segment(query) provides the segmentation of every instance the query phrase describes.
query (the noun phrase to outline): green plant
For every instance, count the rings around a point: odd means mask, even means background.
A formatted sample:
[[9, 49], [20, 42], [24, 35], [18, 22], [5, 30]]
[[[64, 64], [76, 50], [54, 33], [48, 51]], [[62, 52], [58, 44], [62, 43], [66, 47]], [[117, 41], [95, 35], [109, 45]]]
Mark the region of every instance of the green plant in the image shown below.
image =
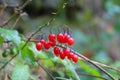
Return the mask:
[[[53, 79], [51, 80], [63, 79], [68, 80], [66, 79], [76, 80], [85, 79], [80, 76], [83, 75], [87, 76], [91, 77], [92, 76], [94, 78], [86, 78], [89, 79], [95, 80], [93, 79], [100, 80], [102, 79], [107, 80], [114, 80], [119, 78], [119, 74], [115, 73], [118, 72], [120, 72], [120, 70], [110, 66], [92, 60], [88, 58], [81, 53], [76, 50], [73, 49], [74, 45], [72, 44], [76, 43], [71, 35], [70, 31], [64, 31], [64, 33], [60, 32], [56, 35], [52, 33], [51, 32], [47, 38], [47, 40], [43, 38], [41, 39], [39, 39], [33, 38], [38, 35], [38, 34], [43, 35], [43, 33], [47, 34], [47, 31], [45, 31], [46, 27], [48, 28], [53, 26], [54, 25], [51, 25], [55, 23], [55, 19], [60, 15], [58, 15], [62, 10], [60, 9], [65, 9], [65, 7], [69, 1], [62, 1], [62, 6], [60, 6], [58, 11], [56, 13], [48, 22], [43, 25], [38, 27], [29, 37], [24, 36], [24, 35], [19, 33], [18, 31], [13, 29], [19, 20], [20, 17], [23, 16], [22, 9], [23, 11], [24, 7], [32, 0], [28, 0], [20, 7], [16, 7], [17, 9], [17, 13], [16, 13], [2, 25], [1, 24], [0, 33], [0, 45], [3, 47], [3, 44], [7, 44], [7, 48], [4, 48], [5, 49], [3, 53], [4, 55], [2, 56], [5, 56], [1, 58], [5, 59], [3, 60], [7, 59], [7, 61], [4, 61], [0, 63], [0, 64], [3, 63], [3, 64], [0, 68], [1, 73], [2, 71], [7, 65], [11, 65], [12, 64], [13, 69], [11, 72], [11, 79], [14, 80], [27, 80], [32, 79], [37, 76], [37, 75], [33, 73], [38, 73], [39, 70], [41, 75], [42, 74], [46, 76], [46, 74], [47, 73], [50, 77], [48, 80]], [[4, 27], [9, 23], [9, 22], [13, 20], [13, 22], [16, 15], [18, 17], [15, 22], [15, 24], [12, 29], [8, 29]], [[89, 39], [84, 36], [84, 40], [82, 41], [88, 41], [92, 42], [92, 41], [96, 42], [92, 39]], [[110, 71], [103, 68], [111, 69], [115, 71]], [[40, 68], [42, 68], [46, 73], [43, 73]], [[78, 72], [82, 72], [87, 73], [89, 74], [83, 74]], [[76, 35], [77, 37], [81, 35]], [[47, 78], [49, 76], [45, 77], [47, 80]], [[4, 52], [8, 51], [5, 54]], [[11, 52], [13, 53], [15, 54], [11, 54]], [[68, 26], [67, 29], [69, 29]], [[10, 62], [12, 61], [13, 63]]]

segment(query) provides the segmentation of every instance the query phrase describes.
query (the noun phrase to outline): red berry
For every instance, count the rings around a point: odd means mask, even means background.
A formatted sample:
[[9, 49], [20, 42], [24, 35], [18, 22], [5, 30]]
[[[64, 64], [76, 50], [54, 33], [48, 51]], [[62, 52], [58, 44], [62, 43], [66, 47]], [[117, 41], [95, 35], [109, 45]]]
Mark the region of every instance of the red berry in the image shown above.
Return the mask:
[[58, 47], [54, 47], [54, 53], [55, 55], [59, 55], [60, 53], [60, 48]]
[[74, 39], [70, 37], [67, 42], [69, 44], [67, 45], [71, 45], [70, 46], [74, 44]]
[[37, 42], [36, 44], [36, 48], [39, 52], [42, 48], [42, 43], [41, 42]]
[[56, 41], [52, 42], [50, 42], [50, 45], [54, 47], [56, 45]]
[[43, 44], [46, 42], [44, 41], [46, 40], [42, 39], [39, 41]]
[[60, 57], [62, 60], [65, 59], [65, 54], [62, 52], [60, 52]]
[[68, 56], [69, 52], [70, 54], [70, 49], [66, 48], [63, 50], [63, 54], [64, 52], [65, 56]]
[[67, 55], [67, 57], [70, 61], [72, 59], [74, 54], [71, 52]]
[[64, 40], [63, 43], [67, 43], [67, 42], [70, 37], [67, 33], [63, 33], [65, 34], [62, 36], [64, 36]]
[[54, 34], [49, 34], [49, 41], [54, 42], [56, 39], [56, 35]]
[[74, 54], [72, 59], [74, 63], [75, 61], [75, 64], [78, 60], [78, 56]]
[[61, 43], [63, 43], [64, 39], [64, 37], [62, 33], [58, 33], [60, 34], [57, 34], [57, 40]]
[[44, 44], [44, 47], [47, 51], [51, 46], [49, 40], [48, 42], [47, 40]]

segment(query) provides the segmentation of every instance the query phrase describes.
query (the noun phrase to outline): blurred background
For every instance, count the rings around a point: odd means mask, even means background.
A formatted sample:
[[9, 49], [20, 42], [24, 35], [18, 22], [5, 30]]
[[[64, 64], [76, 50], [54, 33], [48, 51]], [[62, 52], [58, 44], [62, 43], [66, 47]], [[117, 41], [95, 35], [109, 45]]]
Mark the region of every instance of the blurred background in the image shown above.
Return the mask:
[[[38, 38], [39, 34], [47, 31], [46, 35], [48, 35], [50, 29], [52, 28], [52, 29], [54, 33], [58, 33], [58, 28], [61, 27], [68, 27], [72, 30], [72, 34], [75, 40], [75, 45], [74, 43], [73, 48], [74, 50], [79, 52], [85, 56], [91, 59], [120, 69], [120, 19], [120, 0], [33, 0], [24, 8], [20, 17], [17, 14], [10, 22], [10, 23], [5, 26], [5, 28], [10, 29], [15, 29], [20, 33], [26, 36], [27, 37], [33, 32], [38, 29], [39, 26], [44, 24], [50, 20], [54, 15], [55, 13], [53, 12], [59, 12], [56, 16], [54, 21], [51, 23], [50, 27], [46, 27], [39, 33], [35, 36]], [[9, 17], [13, 15], [15, 12], [15, 8], [16, 8], [22, 5], [27, 0], [0, 0], [0, 24], [2, 25], [3, 22], [9, 19]], [[86, 64], [80, 61], [77, 65], [76, 63], [75, 69], [80, 66], [77, 73], [79, 74], [79, 72], [97, 74], [96, 70], [95, 68], [95, 73], [89, 70], [91, 66], [87, 66], [91, 64]], [[93, 77], [88, 77], [80, 75], [81, 80], [100, 80]], [[58, 70], [58, 72], [57, 76], [68, 77], [70, 74], [65, 73], [60, 70]], [[41, 76], [42, 80], [46, 80], [45, 73], [39, 69], [38, 74], [39, 75]], [[46, 64], [44, 61], [43, 64], [44, 66], [55, 75], [55, 71], [51, 69], [49, 70], [48, 66], [47, 65], [50, 61]], [[116, 72], [112, 70], [108, 70], [117, 78], [120, 77], [120, 74], [118, 75], [115, 74]], [[65, 8], [63, 8], [63, 3], [67, 3]], [[54, 67], [58, 67], [56, 65], [58, 65], [59, 68], [61, 66], [57, 64], [54, 64]], [[71, 80], [78, 80], [72, 77], [74, 76], [71, 76]], [[105, 75], [99, 72], [98, 74], [99, 74], [106, 77]], [[5, 9], [3, 10], [4, 5], [6, 5]], [[65, 61], [62, 63], [61, 64], [65, 64]], [[36, 80], [38, 79], [34, 79], [32, 80]]]

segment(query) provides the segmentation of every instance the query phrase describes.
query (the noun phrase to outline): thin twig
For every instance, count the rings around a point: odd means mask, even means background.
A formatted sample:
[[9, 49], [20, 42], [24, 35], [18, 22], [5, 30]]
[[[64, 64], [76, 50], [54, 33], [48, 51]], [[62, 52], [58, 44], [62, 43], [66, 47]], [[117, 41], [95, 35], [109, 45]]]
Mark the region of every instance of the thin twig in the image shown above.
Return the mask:
[[115, 80], [113, 76], [100, 66], [94, 63], [89, 59], [86, 61], [90, 63], [103, 72], [109, 77], [112, 79], [110, 80]]
[[[0, 68], [0, 72], [4, 67], [5, 69], [5, 66], [9, 63], [19, 54], [19, 50], [17, 51], [18, 53], [16, 54], [8, 61]], [[7, 23], [8, 24], [11, 19], [13, 19], [13, 18], [16, 14], [15, 13], [8, 19], [10, 20], [6, 21], [7, 22], [0, 27], [4, 27]], [[20, 9], [23, 9], [25, 6], [27, 2], [28, 5], [28, 1], [31, 1], [32, 0], [27, 0]], [[23, 50], [25, 46], [23, 46], [22, 49]], [[27, 43], [27, 42], [26, 41], [26, 43]], [[26, 44], [25, 43], [25, 45], [26, 45]]]
[[[96, 67], [107, 75], [113, 80], [115, 80], [113, 76], [106, 71], [100, 66], [98, 64], [94, 64], [96, 63], [92, 61], [86, 57], [71, 49], [72, 53], [73, 52], [80, 57], [85, 60], [85, 61], [90, 63]], [[50, 24], [54, 19], [53, 17], [48, 23], [38, 28], [40, 29], [36, 30], [37, 31], [33, 33], [28, 39], [22, 48], [23, 51], [24, 48], [28, 43], [33, 36], [40, 31], [43, 27], [47, 26], [51, 25]], [[11, 61], [19, 54], [19, 50], [18, 53], [15, 55], [7, 62], [0, 68], [0, 71], [2, 69]], [[55, 79], [54, 80], [56, 79], [52, 76], [50, 75], [52, 74], [49, 74], [50, 73], [45, 70], [47, 69], [44, 69], [44, 67], [39, 64], [49, 75], [53, 78], [51, 79]], [[26, 5], [27, 2], [23, 5], [23, 7], [21, 7], [21, 9], [24, 8], [24, 5]], [[11, 18], [5, 23], [6, 25], [11, 19]], [[31, 1], [32, 0], [28, 0], [26, 1]], [[4, 25], [3, 24], [3, 26], [4, 26]]]
[[5, 63], [1, 68], [0, 66], [0, 72], [4, 67], [5, 69], [5, 66], [13, 60], [18, 54], [15, 54], [12, 58]]
[[59, 79], [60, 80], [69, 80], [69, 79], [61, 77], [55, 77], [55, 80]]
[[[80, 80], [80, 78], [75, 69], [74, 67], [73, 70], [74, 68], [73, 73], [77, 80]], [[70, 66], [72, 66], [72, 63], [69, 63]]]
[[[10, 22], [17, 14], [15, 12], [11, 17], [0, 26], [2, 28]], [[32, 1], [33, 0], [28, 0], [17, 10], [21, 11], [28, 3]]]
[[[21, 49], [21, 51], [22, 51], [31, 39], [32, 37], [40, 31], [41, 31], [42, 28], [47, 26], [51, 26], [49, 25], [56, 19], [54, 18], [58, 15], [56, 15], [52, 17], [47, 23], [42, 26], [39, 27], [28, 39]], [[7, 62], [0, 68], [0, 72], [4, 67], [5, 69], [5, 66], [13, 60], [19, 53], [19, 50], [17, 54], [16, 54]], [[25, 7], [26, 3], [29, 3], [27, 2], [32, 0], [28, 0], [22, 5], [24, 6], [19, 9], [21, 9]], [[57, 13], [61, 10], [60, 8]]]
[[[40, 32], [42, 28], [48, 26], [49, 26], [47, 22], [46, 24], [43, 24], [45, 25], [38, 27], [40, 28], [36, 30], [28, 39], [25, 44], [22, 48], [22, 49], [26, 46], [33, 36], [39, 32], [39, 30]], [[52, 19], [48, 22], [51, 23]]]
[[53, 75], [49, 72], [37, 61], [40, 67], [46, 72], [47, 72], [47, 74], [53, 79], [51, 80], [56, 80]]
[[[111, 69], [117, 71], [115, 72], [120, 72], [120, 70], [111, 66], [109, 66], [105, 64], [91, 60], [93, 63], [105, 68]], [[36, 40], [32, 39], [28, 42], [38, 42], [40, 40]], [[13, 41], [4, 41], [4, 43], [8, 43]], [[21, 40], [26, 42], [28, 40]], [[85, 60], [81, 58], [84, 62]], [[42, 35], [42, 34], [41, 33], [41, 35]]]
[[13, 14], [11, 17], [0, 26], [2, 28], [8, 24], [16, 15], [17, 14]]
[[[21, 49], [22, 51], [24, 48], [33, 36], [42, 29], [45, 25], [42, 26], [34, 33], [30, 36], [26, 42]], [[19, 51], [17, 51], [18, 53], [13, 56], [10, 60], [7, 60], [9, 61], [5, 63], [0, 69], [0, 71], [10, 62], [19, 54]]]
[[7, 4], [4, 4], [2, 10], [0, 12], [0, 18], [2, 16], [4, 11], [7, 6]]
[[78, 75], [85, 76], [94, 77], [106, 80], [109, 80], [100, 76], [96, 76], [94, 75], [81, 73], [77, 73]]
[[12, 27], [11, 29], [14, 29], [19, 20], [20, 20], [21, 16], [22, 15], [19, 15]]
[[20, 7], [20, 11], [21, 10], [27, 6], [32, 0], [28, 0]]
[[105, 64], [94, 61], [91, 60], [92, 62], [100, 66], [107, 68], [114, 70], [118, 72], [120, 72], [120, 70], [111, 66], [109, 66]]
[[[86, 76], [88, 76], [98, 78], [106, 80], [109, 80], [103, 77], [90, 74], [88, 74], [77, 72], [77, 75]], [[59, 70], [67, 72], [64, 68], [64, 67], [60, 68], [56, 68], [50, 69], [48, 70], [55, 71]], [[66, 78], [65, 80], [67, 80]], [[61, 77], [60, 76], [60, 78], [61, 78]], [[63, 77], [63, 79], [64, 79], [64, 78]]]
[[[108, 68], [114, 70], [118, 72], [120, 72], [120, 70], [111, 66], [109, 66], [105, 64], [91, 60], [93, 63], [98, 65], [102, 67]], [[36, 40], [32, 39], [28, 42], [38, 42], [40, 40]], [[8, 43], [13, 41], [4, 41], [4, 43]], [[26, 40], [22, 40], [25, 41], [26, 43]], [[85, 60], [83, 59], [82, 59], [83, 61]], [[42, 35], [42, 34], [41, 33], [41, 35]]]
[[[100, 66], [97, 64], [96, 64], [91, 60], [79, 53], [70, 48], [72, 52], [79, 56], [81, 58], [85, 61], [90, 63], [100, 70], [104, 73], [109, 77], [112, 79], [110, 80], [115, 80], [113, 76]], [[63, 45], [56, 45], [61, 47], [64, 48], [66, 47]]]

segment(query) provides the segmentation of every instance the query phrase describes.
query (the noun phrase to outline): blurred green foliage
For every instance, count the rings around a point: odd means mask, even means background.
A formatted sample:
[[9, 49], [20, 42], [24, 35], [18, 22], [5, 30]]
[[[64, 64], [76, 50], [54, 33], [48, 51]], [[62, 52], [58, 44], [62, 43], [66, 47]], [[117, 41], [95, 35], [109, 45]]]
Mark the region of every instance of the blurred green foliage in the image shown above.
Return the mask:
[[[57, 6], [56, 6], [54, 11], [59, 11], [59, 13], [56, 17], [54, 21], [50, 24], [50, 27], [45, 27], [33, 38], [38, 39], [40, 39], [40, 35], [44, 33], [43, 39], [48, 39], [46, 37], [49, 33], [51, 28], [53, 32], [54, 33], [58, 34], [58, 29], [63, 26], [66, 30], [66, 28], [70, 28], [72, 32], [72, 35], [75, 40], [75, 43], [72, 48], [76, 51], [80, 52], [80, 54], [82, 54], [91, 59], [117, 68], [120, 69], [120, 53], [119, 55], [120, 47], [120, 0], [102, 0], [100, 1], [101, 3], [100, 7], [94, 4], [100, 4], [98, 1], [98, 3], [93, 0], [87, 1], [85, 4], [84, 0], [78, 0], [78, 2], [77, 2], [80, 6], [80, 8], [70, 3], [71, 0], [66, 0], [64, 1], [59, 1]], [[12, 45], [8, 45], [7, 49], [11, 50], [16, 54], [18, 53], [17, 51], [19, 50], [19, 54], [13, 61], [15, 65], [13, 68], [11, 75], [12, 80], [30, 80], [32, 75], [33, 79], [38, 80], [36, 79], [45, 80], [50, 80], [49, 75], [48, 77], [47, 73], [43, 73], [43, 71], [39, 70], [40, 67], [37, 61], [35, 60], [39, 60], [42, 66], [47, 70], [55, 77], [59, 77], [59, 79], [62, 78], [66, 80], [104, 80], [102, 79], [85, 75], [84, 76], [79, 74], [79, 73], [83, 73], [90, 74], [95, 76], [99, 76], [104, 77], [109, 79], [107, 76], [100, 71], [94, 67], [92, 65], [80, 60], [79, 61], [78, 63], [74, 63], [66, 59], [62, 60], [58, 57], [53, 55], [53, 48], [48, 51], [43, 50], [41, 51], [37, 51], [35, 47], [35, 42], [30, 42], [25, 46], [23, 50], [22, 49], [26, 42], [25, 43], [25, 38], [32, 34], [31, 33], [36, 31], [41, 25], [43, 25], [48, 22], [48, 20], [52, 17], [53, 17], [47, 8], [43, 7], [43, 5], [42, 0], [35, 0], [31, 3], [33, 7], [30, 7], [31, 14], [29, 13], [25, 13], [28, 15], [23, 15], [18, 22], [15, 29], [10, 29], [10, 27], [7, 27], [8, 25], [12, 27], [15, 22], [15, 19], [10, 22], [5, 28], [0, 28], [0, 43], [1, 49], [4, 52], [5, 49], [3, 49], [4, 40], [9, 40]], [[112, 70], [106, 69], [109, 72], [117, 79], [120, 78], [119, 73]], [[66, 1], [68, 1], [69, 5], [70, 6], [63, 9], [60, 5]], [[45, 8], [47, 11], [49, 12], [47, 12], [43, 10], [44, 14], [40, 13], [40, 11]], [[15, 54], [9, 54], [8, 59]], [[4, 60], [5, 59], [1, 56], [0, 55], [0, 60]], [[61, 28], [61, 32], [64, 32], [63, 28]], [[37, 11], [34, 14], [34, 10], [39, 10]], [[54, 1], [53, 4], [52, 3], [50, 4], [55, 5]], [[21, 31], [25, 32], [23, 33], [19, 32]], [[6, 12], [10, 14], [11, 16], [10, 12]], [[32, 15], [32, 11], [33, 9], [33, 13]], [[22, 1], [19, 2], [22, 3]]]

